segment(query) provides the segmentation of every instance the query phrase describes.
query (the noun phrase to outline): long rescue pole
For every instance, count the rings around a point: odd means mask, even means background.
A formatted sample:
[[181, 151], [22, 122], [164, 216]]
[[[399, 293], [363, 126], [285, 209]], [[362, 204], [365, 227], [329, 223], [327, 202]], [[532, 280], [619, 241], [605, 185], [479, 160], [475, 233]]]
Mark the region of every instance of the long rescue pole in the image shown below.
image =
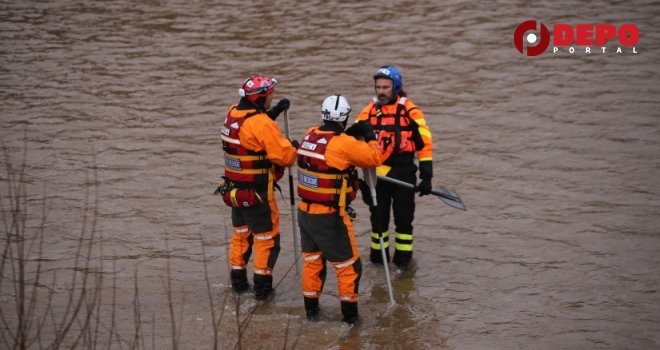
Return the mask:
[[[296, 225], [297, 212], [295, 207], [294, 186], [292, 172], [291, 167], [287, 167], [289, 184], [289, 191], [291, 210], [291, 215], [293, 236], [294, 254], [294, 262], [295, 266], [296, 276], [300, 276], [300, 269], [298, 259], [301, 253], [299, 249], [298, 240], [297, 223]], [[288, 109], [285, 109], [284, 111], [285, 133], [286, 137], [290, 140], [289, 120], [288, 113]]]
[[385, 249], [383, 237], [380, 226], [381, 220], [378, 207], [376, 189], [377, 176], [375, 168], [363, 168], [364, 179], [370, 190], [372, 205], [372, 210], [374, 213], [377, 225], [376, 229], [379, 240], [381, 251], [382, 259], [384, 267], [387, 283], [390, 305], [395, 305], [395, 302], [393, 294], [393, 288], [390, 275], [387, 257]]

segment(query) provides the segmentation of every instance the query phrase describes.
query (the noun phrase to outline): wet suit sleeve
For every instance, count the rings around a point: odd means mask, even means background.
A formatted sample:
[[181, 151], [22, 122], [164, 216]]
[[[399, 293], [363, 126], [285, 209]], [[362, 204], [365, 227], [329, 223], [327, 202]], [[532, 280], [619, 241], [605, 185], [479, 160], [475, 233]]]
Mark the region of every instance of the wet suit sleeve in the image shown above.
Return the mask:
[[408, 109], [410, 117], [416, 122], [419, 126], [418, 130], [421, 136], [424, 143], [424, 147], [417, 152], [420, 163], [424, 161], [432, 161], [432, 157], [433, 143], [431, 131], [429, 127], [426, 122], [425, 116], [423, 111], [410, 102], [410, 106], [406, 106]]
[[244, 123], [241, 133], [247, 132], [243, 141], [246, 147], [255, 150], [265, 150], [267, 154], [266, 158], [273, 162], [274, 164], [286, 167], [293, 165], [296, 157], [296, 150], [288, 139], [281, 132], [278, 125], [264, 113], [252, 117]]
[[340, 169], [345, 169], [351, 165], [368, 168], [375, 167], [382, 164], [381, 154], [376, 141], [365, 142], [359, 141], [353, 137], [345, 134], [337, 136], [329, 143], [325, 153], [327, 165]]

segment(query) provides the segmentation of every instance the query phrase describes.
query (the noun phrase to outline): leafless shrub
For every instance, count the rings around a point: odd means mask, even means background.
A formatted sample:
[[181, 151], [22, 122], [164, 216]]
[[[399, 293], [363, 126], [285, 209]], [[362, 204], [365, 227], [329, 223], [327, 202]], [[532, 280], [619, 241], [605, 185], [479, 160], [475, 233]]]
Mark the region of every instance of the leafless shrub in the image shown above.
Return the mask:
[[[161, 280], [167, 303], [165, 311], [168, 315], [169, 328], [156, 328], [156, 309], [149, 320], [144, 317], [145, 311], [141, 302], [140, 275], [136, 266], [133, 274], [132, 301], [133, 327], [127, 331], [121, 327], [117, 316], [120, 303], [118, 281], [117, 255], [105, 256], [102, 233], [97, 231], [99, 199], [99, 186], [95, 156], [90, 172], [86, 172], [79, 229], [68, 268], [49, 269], [49, 259], [44, 255], [47, 233], [49, 206], [46, 183], [37, 201], [30, 194], [26, 172], [27, 146], [22, 149], [20, 167], [14, 168], [8, 149], [3, 144], [4, 160], [0, 183], [0, 211], [3, 233], [0, 238], [0, 348], [6, 349], [111, 348], [146, 349], [149, 341], [155, 350], [157, 331], [170, 334], [159, 334], [170, 338], [172, 349], [181, 347], [186, 293], [183, 287], [179, 290], [172, 275], [172, 260], [168, 239], [165, 240], [165, 272]], [[265, 302], [258, 302], [248, 310], [240, 309], [245, 298], [227, 288], [218, 295], [212, 288], [206, 244], [200, 233], [203, 275], [212, 327], [212, 349], [220, 349], [227, 343], [227, 322], [235, 324], [237, 337], [231, 347], [242, 349], [253, 317]], [[283, 348], [287, 348], [290, 337], [290, 320], [287, 319]], [[229, 319], [224, 315], [230, 302], [235, 312], [235, 319]], [[112, 271], [104, 271], [103, 260], [112, 260]], [[228, 258], [229, 237], [225, 231], [226, 240], [223, 244]], [[276, 289], [291, 271], [293, 264], [275, 286]], [[303, 323], [293, 341], [293, 348], [296, 347]], [[113, 276], [107, 286], [106, 276]]]

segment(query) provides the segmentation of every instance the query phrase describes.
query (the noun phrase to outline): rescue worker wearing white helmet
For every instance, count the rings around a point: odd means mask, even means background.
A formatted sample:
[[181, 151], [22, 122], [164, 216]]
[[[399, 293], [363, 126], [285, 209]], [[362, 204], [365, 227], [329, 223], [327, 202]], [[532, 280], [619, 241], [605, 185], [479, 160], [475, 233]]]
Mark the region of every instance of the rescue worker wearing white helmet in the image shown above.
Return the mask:
[[239, 91], [240, 100], [238, 104], [231, 105], [223, 125], [221, 136], [225, 159], [225, 183], [215, 192], [221, 194], [226, 205], [231, 207], [233, 233], [230, 244], [231, 285], [238, 294], [249, 289], [247, 277], [247, 264], [254, 249], [254, 290], [256, 299], [263, 300], [271, 296], [273, 280], [272, 273], [280, 251], [279, 222], [279, 212], [273, 190], [275, 183], [283, 174], [283, 168], [293, 165], [297, 150], [282, 133], [274, 120], [283, 111], [289, 107], [290, 103], [287, 99], [280, 100], [276, 106], [270, 109], [277, 80], [261, 75], [254, 75], [244, 81]]
[[[389, 182], [377, 181], [376, 191], [378, 204], [377, 214], [370, 204], [372, 231], [370, 257], [372, 263], [383, 264], [379, 236], [383, 234], [386, 256], [389, 262], [389, 236], [390, 206], [393, 212], [395, 228], [395, 248], [393, 262], [398, 268], [405, 269], [411, 261], [413, 253], [413, 225], [415, 206], [414, 191], [418, 191], [420, 196], [430, 194], [432, 189], [431, 182], [433, 175], [432, 151], [433, 145], [431, 131], [427, 124], [423, 111], [413, 103], [403, 90], [403, 78], [399, 70], [392, 66], [381, 66], [373, 76], [376, 96], [360, 113], [355, 120], [360, 122], [367, 121], [372, 125], [383, 154], [383, 166], [377, 168], [378, 175], [384, 175], [410, 183], [417, 183], [416, 173], [419, 168], [421, 181], [415, 190], [406, 188]], [[370, 203], [369, 189], [361, 182], [361, 188], [365, 202]], [[415, 158], [418, 159], [419, 167], [415, 163]]]
[[358, 290], [362, 269], [359, 253], [352, 224], [347, 209], [356, 194], [358, 188], [356, 167], [375, 167], [381, 164], [381, 155], [372, 128], [368, 122], [356, 123], [351, 129], [352, 134], [365, 140], [360, 141], [344, 132], [351, 108], [345, 97], [340, 95], [331, 95], [324, 100], [321, 108], [322, 126], [309, 128], [298, 148], [298, 184], [297, 191], [301, 199], [298, 208], [298, 219], [300, 230], [302, 253], [304, 261], [302, 284], [302, 290], [307, 319], [313, 321], [319, 319], [319, 299], [325, 282], [327, 261], [333, 267], [337, 276], [340, 302], [343, 322], [353, 325], [358, 319]]

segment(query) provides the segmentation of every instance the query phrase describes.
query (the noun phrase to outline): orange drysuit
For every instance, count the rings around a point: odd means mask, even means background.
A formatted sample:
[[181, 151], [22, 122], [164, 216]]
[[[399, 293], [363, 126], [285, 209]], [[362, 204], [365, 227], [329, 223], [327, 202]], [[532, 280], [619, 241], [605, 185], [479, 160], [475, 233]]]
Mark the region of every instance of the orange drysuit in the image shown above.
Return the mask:
[[273, 191], [274, 183], [277, 179], [275, 166], [286, 167], [293, 165], [295, 159], [296, 151], [289, 140], [282, 134], [278, 126], [265, 112], [252, 109], [237, 110], [235, 105], [231, 105], [223, 127], [221, 136], [225, 153], [225, 179], [231, 182], [236, 190], [254, 190], [263, 202], [256, 205], [250, 202], [248, 207], [232, 207], [232, 215], [233, 233], [230, 246], [230, 263], [232, 271], [232, 285], [238, 292], [247, 288], [246, 273], [246, 266], [253, 248], [255, 252], [254, 263], [254, 272], [255, 294], [268, 295], [272, 289], [272, 272], [280, 250], [279, 239], [279, 212]]
[[298, 150], [298, 193], [302, 199], [299, 205], [299, 223], [304, 263], [302, 285], [302, 291], [309, 317], [310, 310], [318, 309], [318, 301], [325, 281], [326, 261], [330, 262], [337, 274], [339, 294], [345, 319], [348, 317], [344, 309], [351, 304], [357, 313], [358, 289], [361, 272], [361, 264], [352, 224], [346, 210], [357, 189], [356, 167], [375, 167], [381, 164], [381, 153], [375, 140], [367, 143], [341, 132], [344, 129], [337, 124], [334, 130], [323, 131], [317, 127], [309, 129]]

